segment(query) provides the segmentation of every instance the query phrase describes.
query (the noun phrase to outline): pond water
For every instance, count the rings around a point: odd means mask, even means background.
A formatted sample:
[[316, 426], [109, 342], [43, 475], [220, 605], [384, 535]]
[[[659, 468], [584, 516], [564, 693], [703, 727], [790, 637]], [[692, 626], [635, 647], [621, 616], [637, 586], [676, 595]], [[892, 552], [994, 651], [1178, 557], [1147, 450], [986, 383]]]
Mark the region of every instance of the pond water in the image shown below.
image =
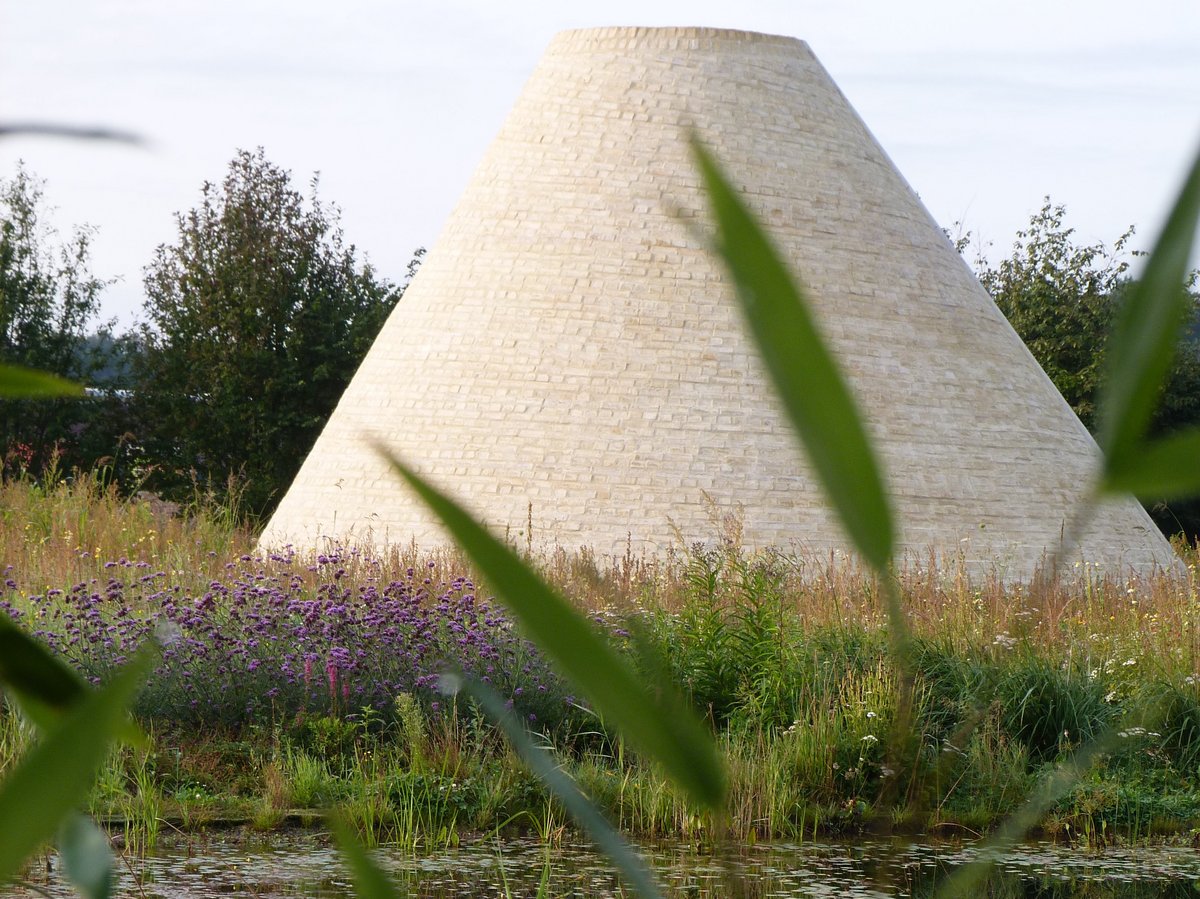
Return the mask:
[[[840, 843], [768, 844], [718, 855], [699, 854], [687, 847], [660, 847], [649, 851], [669, 897], [758, 898], [776, 897], [932, 897], [947, 872], [974, 856], [970, 846], [946, 843], [864, 840]], [[128, 860], [117, 895], [153, 899], [244, 896], [337, 899], [351, 896], [348, 876], [333, 848], [316, 837], [273, 837], [248, 841], [201, 837], [169, 847], [141, 860]], [[400, 895], [428, 899], [535, 896], [544, 880], [552, 897], [612, 897], [627, 895], [603, 859], [583, 846], [559, 845], [549, 851], [533, 841], [508, 841], [416, 855], [381, 848], [376, 857], [395, 879]], [[1110, 849], [1099, 855], [1050, 844], [1029, 844], [1005, 857], [978, 895], [993, 897], [1043, 897], [1050, 899], [1147, 899], [1151, 897], [1200, 897], [1200, 852], [1190, 848]], [[52, 865], [38, 864], [26, 885], [0, 889], [2, 897], [72, 896]]]

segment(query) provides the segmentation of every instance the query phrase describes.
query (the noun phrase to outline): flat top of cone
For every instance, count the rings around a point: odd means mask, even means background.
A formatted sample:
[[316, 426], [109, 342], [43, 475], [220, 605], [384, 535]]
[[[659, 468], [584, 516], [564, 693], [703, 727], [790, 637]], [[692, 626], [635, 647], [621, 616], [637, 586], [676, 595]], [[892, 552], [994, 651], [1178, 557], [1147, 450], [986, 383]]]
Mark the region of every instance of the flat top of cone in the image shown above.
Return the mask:
[[607, 26], [593, 28], [567, 29], [556, 34], [549, 45], [551, 50], [572, 46], [607, 44], [613, 41], [632, 40], [647, 44], [651, 43], [675, 48], [679, 40], [706, 39], [717, 39], [725, 41], [741, 41], [772, 42], [796, 45], [804, 42], [794, 37], [737, 29], [702, 26]]
[[[692, 128], [712, 148], [808, 288], [817, 317], [867, 413], [896, 503], [906, 551], [998, 563], [1026, 573], [1057, 543], [1065, 521], [1091, 482], [1096, 446], [806, 45], [791, 38], [709, 28], [605, 28], [560, 33], [533, 73], [414, 281], [386, 325], [264, 535], [265, 542], [315, 545], [322, 540], [441, 543], [442, 532], [367, 446], [366, 435], [379, 439], [514, 540], [623, 552], [628, 544], [652, 552], [724, 535], [755, 545], [827, 552], [845, 546], [745, 334], [729, 281], [707, 247], [706, 203], [687, 143]], [[1141, 568], [1170, 560], [1171, 551], [1141, 508], [1129, 500], [1103, 507], [1081, 545], [1086, 556]]]

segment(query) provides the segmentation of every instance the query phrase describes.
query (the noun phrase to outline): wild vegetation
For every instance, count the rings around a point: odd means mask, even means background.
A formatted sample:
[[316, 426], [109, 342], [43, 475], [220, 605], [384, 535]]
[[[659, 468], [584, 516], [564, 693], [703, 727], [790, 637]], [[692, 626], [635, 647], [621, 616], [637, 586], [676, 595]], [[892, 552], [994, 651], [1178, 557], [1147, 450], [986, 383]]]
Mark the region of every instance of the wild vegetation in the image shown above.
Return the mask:
[[[513, 686], [507, 701], [488, 683], [499, 654], [482, 653], [475, 666], [454, 664], [454, 655], [491, 644], [490, 634], [451, 626], [438, 685], [453, 701], [448, 720], [473, 724], [475, 749], [487, 745], [482, 726], [490, 722], [594, 839], [638, 893], [661, 895], [644, 861], [597, 812], [606, 805], [623, 826], [625, 783], [643, 783], [637, 758], [651, 758], [670, 779], [659, 808], [673, 808], [677, 832], [756, 834], [775, 817], [728, 817], [738, 793], [737, 739], [757, 736], [760, 748], [794, 733], [801, 751], [754, 772], [751, 783], [782, 769], [784, 782], [805, 771], [804, 797], [822, 799], [822, 775], [854, 817], [945, 823], [926, 809], [947, 807], [942, 775], [993, 786], [1020, 782], [1026, 796], [974, 861], [955, 869], [944, 886], [951, 896], [979, 888], [991, 858], [1075, 798], [1097, 768], [1156, 773], [1146, 756], [1165, 762], [1168, 780], [1190, 794], [1194, 670], [1180, 682], [1128, 683], [1124, 705], [1120, 678], [1106, 679], [1115, 664], [1084, 651], [1042, 655], [1004, 664], [977, 644], [941, 646], [946, 634], [914, 629], [908, 560], [895, 558], [895, 522], [861, 417], [798, 286], [714, 159], [692, 143], [716, 221], [714, 249], [728, 267], [748, 323], [789, 418], [864, 569], [836, 601], [865, 592], [886, 617], [885, 644], [871, 629], [868, 614], [827, 634], [803, 602], [807, 582], [787, 577], [805, 561], [778, 555], [746, 559], [732, 542], [710, 554], [701, 546], [681, 556], [701, 591], [673, 611], [631, 606], [598, 629], [512, 549], [499, 543], [454, 502], [394, 457], [392, 467], [436, 514], [496, 589], [523, 630], [585, 694], [598, 726], [584, 734], [513, 713], [526, 685]], [[218, 677], [262, 668], [259, 650], [288, 634], [304, 643], [356, 604], [348, 584], [318, 585], [335, 604], [308, 616], [301, 577], [291, 572], [287, 588], [265, 568], [230, 585], [214, 580], [200, 600], [168, 584], [135, 609], [124, 602], [130, 584], [111, 577], [102, 595], [98, 577], [74, 586], [63, 615], [60, 589], [22, 597], [14, 577], [5, 584], [16, 596], [0, 619], [0, 675], [26, 716], [6, 728], [3, 744], [24, 749], [23, 722], [33, 722], [42, 739], [7, 763], [0, 798], [0, 872], [7, 877], [57, 825], [66, 872], [87, 895], [108, 896], [113, 874], [106, 839], [70, 807], [92, 783], [113, 738], [144, 748], [147, 742], [125, 722], [124, 714], [147, 684], [190, 680], [212, 655]], [[1181, 289], [1200, 214], [1200, 165], [1197, 159], [1140, 280], [1116, 310], [1099, 410], [1100, 459], [1092, 493], [1184, 497], [1200, 492], [1200, 427], [1157, 433], [1151, 423], [1180, 331], [1195, 313], [1193, 296]], [[388, 816], [390, 794], [375, 783], [364, 800], [346, 804], [332, 823], [361, 895], [384, 898], [394, 892], [350, 830], [371, 838]], [[337, 728], [339, 692], [348, 707], [354, 651], [326, 645], [326, 731]], [[383, 593], [406, 603], [419, 640], [439, 631], [451, 603], [440, 601], [432, 622], [412, 605], [416, 568], [409, 564], [408, 583], [391, 580]], [[26, 369], [0, 365], [0, 390], [17, 397], [75, 389]], [[406, 691], [394, 701], [411, 768], [428, 752], [419, 735], [420, 697]], [[303, 720], [319, 650], [288, 656], [267, 659], [300, 694]], [[581, 763], [614, 760], [622, 787], [616, 809], [599, 787], [586, 797], [575, 783], [592, 784]], [[1058, 564], [1041, 572], [1027, 591], [1036, 608], [1066, 608]], [[142, 834], [151, 840], [160, 810], [145, 764], [134, 772]], [[255, 621], [224, 653], [225, 630], [206, 618], [228, 594], [233, 608], [216, 612], [225, 622]], [[1109, 593], [1086, 566], [1074, 583], [1086, 598]], [[924, 579], [963, 583], [945, 558]], [[106, 659], [88, 673], [98, 691], [63, 657], [89, 665], [94, 650]], [[359, 730], [368, 736], [379, 711], [368, 703], [361, 708]], [[475, 579], [458, 578], [448, 589], [466, 604]], [[384, 754], [377, 744], [357, 753], [356, 771]], [[1017, 648], [1023, 636], [996, 632], [991, 647]], [[155, 567], [125, 558], [101, 562], [105, 569]], [[1125, 597], [1153, 596], [1155, 587], [1127, 583]], [[1145, 583], [1180, 584], [1184, 573], [1172, 570]], [[238, 561], [287, 565], [293, 558], [244, 556]], [[125, 640], [152, 627], [156, 638], [134, 648]], [[857, 738], [844, 762], [838, 750], [847, 732]], [[721, 583], [734, 584], [733, 602], [718, 602]], [[530, 740], [530, 725], [540, 726], [549, 750]], [[201, 715], [203, 690], [195, 690], [187, 707]], [[802, 667], [810, 656], [839, 670]], [[438, 840], [457, 832], [453, 823], [438, 828]], [[836, 557], [827, 572], [854, 567]], [[146, 586], [166, 572], [142, 574]], [[106, 618], [106, 596], [118, 607]]]
[[[1094, 842], [1200, 830], [1200, 600], [1193, 552], [1186, 569], [1143, 580], [1094, 567], [1075, 569], [1041, 591], [909, 560], [900, 579], [914, 638], [917, 708], [910, 738], [893, 753], [898, 677], [873, 579], [846, 559], [747, 554], [736, 545], [736, 532], [715, 533], [710, 546], [681, 547], [670, 561], [558, 553], [536, 561], [550, 581], [584, 602], [609, 639], [649, 681], [674, 683], [709, 724], [730, 770], [725, 814], [702, 813], [571, 691], [491, 600], [469, 562], [456, 554], [372, 556], [349, 548], [310, 559], [254, 553], [252, 534], [210, 505], [179, 514], [121, 498], [112, 486], [86, 476], [49, 482], [13, 478], [0, 487], [0, 556], [6, 560], [0, 606], [90, 679], [104, 681], [153, 631], [165, 637], [163, 657], [132, 705], [152, 743], [114, 751], [88, 803], [99, 819], [126, 823], [128, 845], [153, 842], [162, 829], [239, 821], [262, 827], [315, 819], [319, 810], [339, 805], [367, 839], [434, 847], [504, 827], [558, 832], [566, 814], [469, 699], [440, 694], [438, 676], [458, 670], [492, 683], [619, 827], [637, 835], [747, 840], [900, 829], [976, 833], [993, 827], [1071, 751], [1116, 723], [1121, 739], [1044, 821], [1047, 833]], [[3, 717], [0, 766], [12, 765], [29, 735], [11, 709]]]
[[[144, 269], [142, 321], [117, 335], [115, 322], [97, 322], [105, 283], [90, 274], [90, 231], [84, 227], [66, 241], [46, 225], [45, 185], [22, 168], [0, 184], [0, 360], [73, 379], [88, 388], [88, 401], [4, 399], [11, 412], [0, 417], [0, 472], [38, 475], [57, 469], [100, 470], [127, 495], [147, 488], [173, 502], [187, 501], [197, 491], [213, 495], [251, 521], [269, 511], [279, 499], [403, 290], [368, 264], [342, 234], [339, 208], [320, 199], [315, 175], [307, 197], [293, 186], [291, 173], [272, 163], [261, 149], [236, 153], [222, 181], [204, 183], [197, 207], [175, 215], [176, 234], [159, 246]], [[417, 251], [407, 275], [411, 276], [422, 251]]]

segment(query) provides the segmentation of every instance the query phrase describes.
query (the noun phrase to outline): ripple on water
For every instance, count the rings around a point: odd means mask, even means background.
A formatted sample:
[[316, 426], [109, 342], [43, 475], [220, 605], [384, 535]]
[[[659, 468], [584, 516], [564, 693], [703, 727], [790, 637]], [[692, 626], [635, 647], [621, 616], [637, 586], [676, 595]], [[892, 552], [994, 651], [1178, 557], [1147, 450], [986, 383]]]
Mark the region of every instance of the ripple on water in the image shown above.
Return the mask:
[[[661, 846], [651, 852], [668, 896], [702, 899], [721, 897], [849, 897], [855, 899], [931, 896], [944, 874], [979, 855], [974, 846], [943, 843], [867, 840], [838, 843], [764, 844], [713, 854], [698, 854], [684, 846]], [[286, 836], [250, 841], [205, 837], [166, 847], [149, 857], [125, 860], [118, 894], [159, 899], [241, 896], [340, 899], [352, 896], [350, 879], [335, 850], [319, 838]], [[544, 879], [553, 896], [601, 897], [623, 895], [609, 864], [584, 846], [567, 844], [549, 850], [533, 841], [510, 840], [415, 856], [384, 847], [375, 856], [406, 894], [426, 899], [478, 899], [502, 896], [533, 896]], [[1029, 844], [1002, 858], [993, 877], [994, 893], [1005, 894], [1004, 885], [1014, 888], [1014, 894], [1059, 899], [1148, 899], [1152, 897], [1196, 896], [1200, 887], [1200, 855], [1188, 848], [1108, 849], [1101, 857], [1051, 844]], [[30, 879], [35, 889], [17, 886], [0, 891], [5, 897], [72, 896], [53, 863], [48, 876], [41, 868]]]

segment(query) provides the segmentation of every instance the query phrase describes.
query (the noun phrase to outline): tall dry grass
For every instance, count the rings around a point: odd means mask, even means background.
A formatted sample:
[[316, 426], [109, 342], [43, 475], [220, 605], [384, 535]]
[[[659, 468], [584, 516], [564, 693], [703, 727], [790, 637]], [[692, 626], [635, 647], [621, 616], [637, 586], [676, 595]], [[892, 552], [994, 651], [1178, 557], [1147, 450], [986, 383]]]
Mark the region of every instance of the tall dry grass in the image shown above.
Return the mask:
[[95, 474], [84, 473], [66, 477], [53, 477], [43, 481], [22, 478], [0, 481], [0, 568], [8, 568], [24, 589], [36, 591], [82, 582], [105, 574], [105, 563], [126, 559], [146, 562], [158, 569], [195, 579], [215, 576], [228, 560], [254, 551], [255, 535], [235, 524], [235, 515], [200, 497], [187, 509], [149, 497], [125, 498]]
[[[1200, 674], [1200, 598], [1197, 549], [1180, 543], [1180, 567], [1143, 578], [1088, 563], [1067, 568], [1052, 584], [1038, 587], [1004, 578], [999, 563], [992, 572], [971, 572], [963, 561], [908, 560], [898, 573], [914, 635], [935, 638], [957, 648], [1016, 643], [1047, 654], [1124, 655], [1172, 670]], [[231, 561], [257, 554], [254, 533], [237, 522], [237, 516], [200, 496], [187, 508], [175, 508], [149, 497], [125, 498], [92, 474], [81, 474], [40, 483], [24, 478], [0, 482], [0, 567], [28, 593], [104, 577], [107, 565], [124, 559], [147, 562], [187, 589], [224, 576]], [[787, 611], [806, 627], [850, 625], [871, 630], [886, 627], [873, 576], [846, 554], [812, 555], [746, 551], [736, 542], [738, 528], [724, 525], [708, 546], [679, 547], [662, 559], [632, 553], [604, 558], [586, 549], [552, 548], [531, 557], [548, 579], [583, 607], [598, 612], [645, 610], [677, 612], [695, 601], [698, 590], [709, 590], [715, 603], [737, 603], [743, 571], [755, 567], [768, 573]], [[479, 581], [469, 562], [454, 548], [428, 550], [409, 544], [385, 552], [343, 553], [347, 585], [366, 579], [398, 579], [409, 567], [427, 567], [434, 584], [464, 577]]]

